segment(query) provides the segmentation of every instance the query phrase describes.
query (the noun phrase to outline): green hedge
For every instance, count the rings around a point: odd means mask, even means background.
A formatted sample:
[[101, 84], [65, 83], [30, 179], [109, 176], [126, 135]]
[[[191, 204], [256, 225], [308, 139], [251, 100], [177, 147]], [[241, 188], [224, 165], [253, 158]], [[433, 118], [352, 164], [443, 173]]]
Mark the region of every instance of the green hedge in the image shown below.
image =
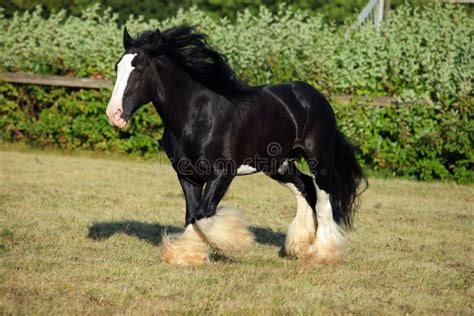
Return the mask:
[[473, 104], [468, 104], [455, 110], [450, 108], [431, 104], [419, 104], [415, 103], [389, 106], [377, 106], [367, 103], [354, 103], [347, 106], [335, 106], [339, 127], [359, 148], [358, 156], [365, 165], [375, 170], [384, 170], [398, 176], [406, 176], [423, 180], [440, 179], [453, 179], [459, 182], [474, 182], [474, 153], [473, 149], [474, 139]]
[[[421, 10], [404, 6], [392, 12], [389, 22], [378, 35], [370, 26], [355, 31], [348, 39], [344, 39], [344, 30], [325, 23], [321, 17], [310, 16], [302, 12], [282, 9], [275, 16], [263, 7], [256, 16], [247, 12], [239, 13], [234, 24], [223, 18], [217, 22], [194, 8], [164, 21], [147, 21], [132, 16], [126, 24], [133, 32], [185, 23], [198, 24], [202, 30], [210, 35], [211, 42], [228, 56], [231, 63], [241, 77], [253, 84], [279, 82], [297, 79], [309, 82], [327, 94], [345, 93], [393, 96], [404, 101], [423, 99], [423, 103], [415, 102], [379, 107], [369, 103], [334, 104], [340, 127], [359, 147], [358, 155], [365, 165], [376, 170], [386, 170], [392, 174], [423, 179], [452, 179], [462, 182], [473, 182], [474, 106], [472, 99], [473, 57], [472, 41], [474, 27], [465, 11], [458, 6], [444, 5], [427, 5]], [[0, 88], [0, 140], [6, 142], [24, 141], [33, 146], [120, 152], [143, 156], [154, 156], [159, 150], [158, 140], [162, 132], [162, 123], [151, 106], [139, 111], [125, 130], [117, 131], [110, 127], [104, 113], [111, 91], [37, 87], [2, 84]], [[85, 11], [82, 17], [67, 17], [63, 11], [44, 19], [39, 10], [15, 16], [11, 19], [0, 18], [0, 70], [90, 77], [113, 78], [113, 67], [122, 52], [121, 29], [114, 14], [96, 6]]]
[[[472, 104], [455, 111], [448, 108], [427, 104], [408, 104], [393, 106], [376, 106], [370, 103], [353, 103], [346, 105], [333, 102], [340, 128], [358, 147], [358, 157], [368, 167], [375, 170], [385, 170], [395, 175], [423, 179], [451, 179], [461, 182], [472, 182], [474, 178], [473, 168], [474, 156], [472, 149], [474, 132]], [[163, 130], [162, 122], [151, 106], [147, 106], [136, 114], [127, 128], [117, 131], [108, 124], [105, 111], [110, 91], [80, 90], [57, 88], [42, 88], [35, 86], [24, 86], [2, 85], [0, 89], [0, 122], [1, 140], [5, 142], [25, 141], [32, 146], [45, 148], [80, 149], [121, 152], [139, 156], [152, 157], [159, 151], [158, 141]]]
[[[321, 16], [313, 16], [301, 11], [294, 11], [282, 6], [278, 14], [273, 14], [263, 6], [256, 16], [247, 11], [239, 13], [236, 21], [232, 23], [227, 19], [215, 20], [195, 8], [180, 12], [174, 17], [161, 21], [130, 17], [126, 24], [132, 34], [159, 27], [164, 28], [183, 23], [197, 24], [203, 32], [209, 34], [211, 43], [227, 55], [233, 67], [239, 75], [254, 84], [288, 81], [296, 78], [311, 83], [326, 93], [351, 93], [369, 95], [389, 95], [404, 98], [423, 97], [449, 104], [464, 100], [472, 93], [473, 61], [474, 57], [472, 46], [474, 25], [465, 10], [455, 5], [425, 5], [422, 10], [403, 6], [391, 13], [389, 23], [385, 25], [380, 35], [370, 26], [358, 30], [346, 39], [343, 28], [336, 29], [333, 25], [327, 24]], [[62, 11], [45, 19], [39, 10], [16, 15], [11, 19], [0, 18], [0, 70], [53, 74], [62, 74], [83, 77], [113, 77], [113, 67], [122, 53], [122, 26], [117, 24], [117, 15], [93, 5], [80, 17], [68, 16]]]
[[135, 114], [129, 127], [124, 130], [113, 129], [108, 122], [105, 112], [106, 106], [110, 96], [110, 90], [81, 90], [61, 88], [49, 88], [34, 86], [16, 86], [9, 84], [0, 85], [0, 140], [6, 142], [25, 142], [34, 147], [47, 148], [59, 148], [68, 150], [83, 149], [98, 151], [110, 151], [147, 157], [151, 157], [159, 151], [158, 141], [161, 137], [163, 130], [162, 123], [151, 104]]

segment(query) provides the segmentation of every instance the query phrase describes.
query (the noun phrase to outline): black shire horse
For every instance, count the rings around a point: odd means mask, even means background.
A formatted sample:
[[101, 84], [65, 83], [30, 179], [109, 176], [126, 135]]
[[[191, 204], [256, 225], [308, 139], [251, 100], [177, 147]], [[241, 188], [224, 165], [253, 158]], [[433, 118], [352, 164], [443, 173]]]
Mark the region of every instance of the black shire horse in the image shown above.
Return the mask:
[[[121, 128], [142, 105], [151, 101], [165, 124], [162, 146], [172, 163], [184, 192], [186, 203], [185, 229], [183, 233], [164, 237], [164, 260], [172, 264], [191, 265], [209, 261], [209, 246], [227, 255], [252, 243], [254, 238], [239, 210], [231, 207], [216, 209], [235, 176], [258, 172], [262, 172], [289, 188], [294, 194], [297, 204], [296, 216], [290, 225], [285, 243], [286, 253], [290, 256], [310, 259], [318, 263], [339, 262], [343, 257], [344, 234], [339, 225], [351, 226], [354, 213], [358, 207], [358, 186], [365, 178], [349, 143], [337, 129], [333, 110], [325, 97], [309, 84], [299, 81], [274, 85], [248, 86], [237, 78], [224, 57], [207, 43], [207, 37], [189, 26], [178, 26], [162, 32], [158, 30], [145, 32], [134, 39], [124, 29], [123, 40], [125, 52], [116, 66], [117, 79], [106, 111], [111, 125]], [[295, 160], [305, 158], [311, 172], [307, 175], [295, 167]]]

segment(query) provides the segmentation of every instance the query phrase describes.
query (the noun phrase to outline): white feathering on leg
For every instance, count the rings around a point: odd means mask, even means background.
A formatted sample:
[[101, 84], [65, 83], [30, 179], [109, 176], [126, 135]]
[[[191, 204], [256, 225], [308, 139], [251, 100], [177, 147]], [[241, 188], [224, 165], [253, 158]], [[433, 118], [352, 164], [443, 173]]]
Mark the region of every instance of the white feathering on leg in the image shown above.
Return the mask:
[[335, 222], [333, 218], [332, 208], [330, 202], [330, 195], [315, 184], [317, 195], [316, 213], [317, 215], [317, 226], [316, 239], [307, 252], [308, 259], [316, 261], [318, 263], [338, 263], [343, 261], [345, 243], [346, 245], [344, 234], [342, 230]]
[[301, 258], [305, 256], [307, 251], [314, 241], [315, 239], [315, 220], [313, 210], [305, 198], [295, 185], [291, 183], [285, 183], [285, 186], [289, 188], [295, 196], [297, 207], [296, 215], [289, 226], [285, 242], [285, 250], [287, 255], [292, 257]]
[[210, 246], [226, 255], [229, 255], [234, 252], [240, 250], [253, 244], [255, 240], [255, 236], [248, 230], [248, 222], [239, 209], [232, 207], [222, 207], [217, 210], [214, 216], [196, 221], [197, 225], [209, 244]]

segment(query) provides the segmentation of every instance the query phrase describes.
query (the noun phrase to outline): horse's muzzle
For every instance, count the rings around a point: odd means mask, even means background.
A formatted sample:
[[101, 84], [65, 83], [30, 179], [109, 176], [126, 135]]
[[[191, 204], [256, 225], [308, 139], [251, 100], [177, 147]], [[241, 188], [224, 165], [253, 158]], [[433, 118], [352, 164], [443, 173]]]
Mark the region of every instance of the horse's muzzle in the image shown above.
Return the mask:
[[123, 111], [121, 106], [118, 106], [114, 104], [109, 103], [109, 104], [106, 111], [109, 121], [109, 122], [112, 126], [120, 128], [124, 128], [127, 124], [127, 120], [123, 118]]

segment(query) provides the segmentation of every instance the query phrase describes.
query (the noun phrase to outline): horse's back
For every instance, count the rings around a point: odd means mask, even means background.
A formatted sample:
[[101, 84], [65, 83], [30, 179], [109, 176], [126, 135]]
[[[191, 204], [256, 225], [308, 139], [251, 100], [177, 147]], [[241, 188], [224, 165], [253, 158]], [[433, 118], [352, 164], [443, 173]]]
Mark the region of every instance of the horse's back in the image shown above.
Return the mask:
[[276, 109], [283, 107], [288, 114], [289, 118], [297, 124], [298, 128], [298, 138], [303, 139], [305, 131], [303, 127], [309, 125], [313, 125], [322, 121], [326, 123], [332, 123], [334, 120], [334, 113], [328, 101], [321, 92], [308, 83], [301, 81], [295, 81], [291, 82], [257, 87], [262, 91], [264, 103], [267, 108], [272, 107]]

